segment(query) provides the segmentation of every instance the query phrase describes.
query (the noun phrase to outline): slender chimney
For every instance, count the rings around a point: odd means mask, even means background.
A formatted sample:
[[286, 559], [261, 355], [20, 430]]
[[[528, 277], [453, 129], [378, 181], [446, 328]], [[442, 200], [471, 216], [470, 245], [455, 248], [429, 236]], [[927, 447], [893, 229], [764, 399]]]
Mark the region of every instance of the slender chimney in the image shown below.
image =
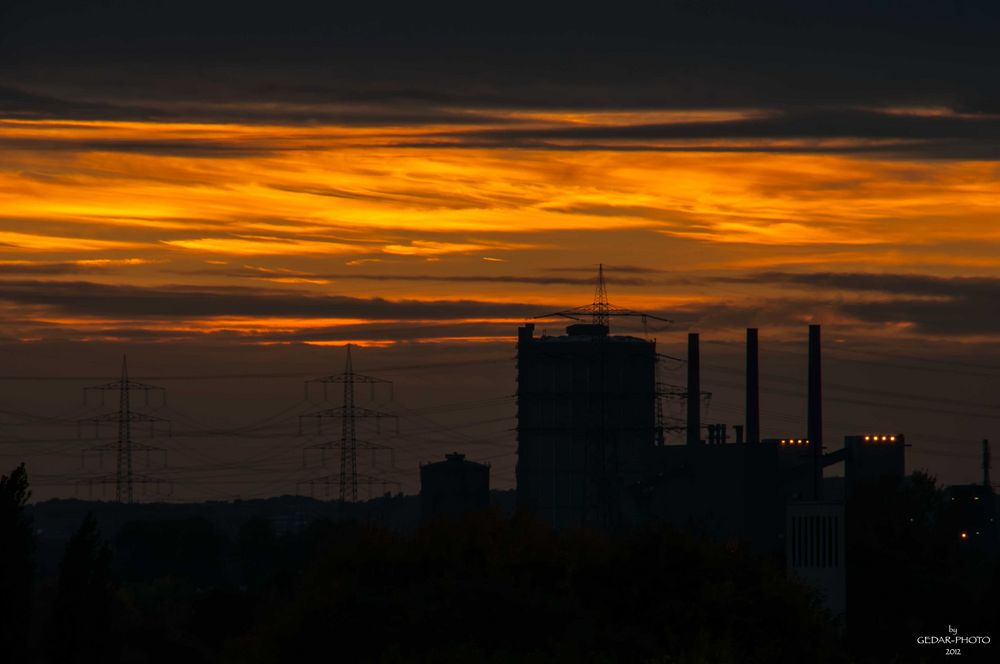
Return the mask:
[[736, 444], [744, 444], [744, 425], [733, 425], [734, 430], [735, 432]]
[[700, 398], [701, 394], [700, 381], [700, 368], [699, 337], [698, 333], [688, 333], [688, 364], [687, 387], [687, 445], [697, 445], [701, 443], [700, 434], [701, 425], [700, 414]]
[[990, 468], [991, 462], [989, 441], [985, 439], [982, 442], [982, 455], [983, 483], [986, 488], [991, 488], [990, 473]]
[[746, 406], [745, 410], [746, 426], [746, 442], [751, 443], [760, 443], [759, 416], [759, 375], [758, 352], [758, 328], [747, 328], [746, 347]]
[[822, 457], [823, 435], [822, 412], [822, 384], [821, 325], [809, 325], [808, 379], [808, 410], [807, 433], [809, 443], [812, 447], [814, 485], [813, 490], [813, 496], [815, 500], [820, 500], [822, 495]]

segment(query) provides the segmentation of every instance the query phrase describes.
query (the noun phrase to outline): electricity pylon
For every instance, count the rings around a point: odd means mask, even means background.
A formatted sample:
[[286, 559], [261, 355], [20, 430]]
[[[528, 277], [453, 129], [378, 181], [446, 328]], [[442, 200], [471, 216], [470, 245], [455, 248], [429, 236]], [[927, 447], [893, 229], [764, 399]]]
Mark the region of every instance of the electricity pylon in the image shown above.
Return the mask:
[[640, 318], [645, 329], [649, 319], [670, 323], [674, 321], [651, 314], [635, 311], [610, 304], [608, 300], [603, 264], [599, 264], [595, 288], [594, 300], [589, 304], [540, 316], [534, 318], [549, 318], [557, 316], [574, 320], [580, 320], [589, 315], [591, 324], [609, 326], [611, 317], [636, 317]]
[[[367, 383], [371, 385], [373, 396], [376, 383], [391, 385], [390, 380], [354, 373], [351, 356], [351, 344], [348, 344], [344, 372], [306, 381], [306, 394], [310, 384], [324, 384], [324, 395], [328, 384], [343, 384], [343, 400], [341, 406], [300, 415], [300, 434], [303, 419], [310, 418], [317, 420], [317, 431], [321, 432], [322, 421], [328, 418], [341, 420], [341, 438], [309, 447], [323, 451], [330, 449], [340, 449], [339, 477], [328, 476], [309, 481], [310, 485], [319, 482], [339, 485], [339, 501], [344, 502], [356, 502], [358, 498], [357, 452], [359, 447], [371, 450], [374, 455], [377, 450], [392, 450], [387, 446], [357, 440], [357, 422], [359, 418], [374, 419], [378, 428], [382, 418], [397, 418], [392, 414], [361, 407], [355, 405], [355, 385]], [[379, 479], [364, 476], [363, 480], [370, 486]]]
[[134, 502], [134, 484], [160, 484], [163, 480], [145, 475], [133, 474], [133, 451], [164, 451], [159, 447], [135, 443], [132, 438], [132, 424], [139, 422], [150, 423], [150, 435], [156, 434], [156, 426], [166, 424], [169, 433], [169, 420], [135, 411], [131, 407], [130, 392], [143, 391], [147, 406], [150, 392], [158, 392], [165, 395], [163, 388], [132, 381], [128, 379], [127, 359], [123, 355], [120, 379], [110, 383], [84, 388], [84, 403], [91, 392], [100, 392], [104, 401], [103, 395], [108, 392], [119, 392], [119, 410], [79, 420], [78, 427], [84, 423], [94, 423], [95, 437], [99, 436], [102, 423], [115, 423], [118, 427], [117, 441], [95, 446], [86, 449], [99, 452], [114, 451], [116, 455], [116, 473], [83, 480], [90, 484], [115, 484], [116, 502], [130, 504]]

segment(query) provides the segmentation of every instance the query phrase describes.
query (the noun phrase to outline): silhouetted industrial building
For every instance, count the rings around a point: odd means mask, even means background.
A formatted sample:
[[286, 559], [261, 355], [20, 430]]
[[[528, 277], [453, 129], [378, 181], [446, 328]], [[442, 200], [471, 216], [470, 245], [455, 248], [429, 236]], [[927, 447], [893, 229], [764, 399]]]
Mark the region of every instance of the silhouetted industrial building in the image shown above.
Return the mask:
[[455, 516], [488, 509], [490, 500], [489, 480], [490, 470], [489, 465], [466, 460], [463, 454], [453, 453], [447, 455], [444, 461], [425, 464], [420, 466], [421, 483], [420, 498], [421, 520], [426, 521], [441, 517]]
[[607, 324], [576, 324], [566, 327], [566, 335], [534, 337], [534, 324], [527, 324], [518, 330], [518, 441], [517, 492], [519, 509], [528, 510], [557, 528], [587, 525], [606, 526], [617, 522], [622, 486], [640, 479], [648, 450], [653, 447], [656, 430], [655, 342], [635, 337], [610, 335]]
[[901, 481], [905, 474], [905, 437], [901, 434], [882, 434], [873, 434], [849, 436], [845, 438], [844, 452], [846, 489], [850, 496], [859, 482], [875, 482], [885, 478], [893, 478]]
[[[688, 334], [687, 436], [685, 445], [656, 445], [655, 342], [633, 337], [609, 335], [606, 325], [582, 324], [568, 326], [566, 335], [534, 337], [534, 325], [528, 324], [518, 330], [518, 505], [557, 527], [665, 522], [724, 539], [742, 540], [761, 551], [781, 551], [785, 545], [785, 507], [791, 502], [824, 500], [825, 467], [844, 462], [846, 491], [849, 495], [857, 484], [889, 476], [901, 479], [905, 473], [905, 437], [901, 434], [865, 434], [845, 437], [844, 448], [827, 453], [822, 446], [822, 413], [820, 326], [809, 326], [807, 429], [813, 434], [759, 440], [757, 330], [747, 332], [747, 438], [742, 437], [743, 426], [736, 425], [736, 443], [729, 443], [726, 424], [708, 424], [708, 441], [702, 438], [699, 334]], [[589, 518], [600, 510], [613, 518], [607, 521]], [[836, 499], [845, 494], [838, 484]]]
[[649, 449], [649, 474], [639, 483], [632, 486], [628, 495], [634, 502], [628, 512], [634, 525], [648, 520], [659, 522], [727, 541], [748, 541], [755, 550], [773, 551], [780, 549], [784, 523], [784, 494], [781, 478], [777, 471], [778, 449], [773, 444], [670, 445]]
[[[809, 438], [801, 435], [759, 441], [757, 358], [757, 331], [751, 328], [747, 335], [747, 438], [742, 437], [743, 426], [736, 425], [736, 443], [729, 443], [725, 424], [707, 425], [708, 441], [701, 438], [701, 391], [699, 334], [688, 334], [688, 382], [686, 394], [688, 419], [686, 444], [649, 447], [642, 478], [626, 492], [625, 511], [631, 523], [658, 521], [727, 541], [742, 541], [758, 551], [777, 552], [784, 548], [786, 505], [791, 501], [814, 500], [822, 491], [816, 480], [826, 463]], [[810, 381], [808, 418], [814, 431], [819, 431], [821, 419], [817, 379]], [[818, 345], [811, 343], [810, 377], [819, 376]], [[811, 340], [819, 335], [810, 330]]]
[[649, 449], [648, 475], [628, 493], [633, 502], [630, 511], [635, 523], [651, 520], [698, 532], [722, 540], [746, 542], [755, 550], [773, 552], [783, 549], [785, 521], [785, 507], [790, 501], [811, 500], [813, 488], [813, 461], [811, 445], [805, 438], [768, 439], [756, 444], [744, 443], [663, 446]]
[[785, 553], [787, 574], [802, 580], [818, 590], [826, 608], [835, 616], [844, 616], [846, 608], [846, 578], [844, 504], [838, 501], [803, 501], [788, 503], [787, 513]]
[[[905, 438], [901, 433], [846, 436], [843, 448], [828, 452], [823, 445], [821, 328], [810, 324], [808, 338], [806, 433], [760, 439], [758, 330], [746, 330], [746, 421], [733, 427], [736, 442], [730, 443], [727, 424], [702, 424], [699, 333], [688, 333], [687, 386], [679, 395], [687, 401], [686, 445], [665, 445], [657, 437], [656, 341], [609, 334], [606, 296], [599, 276], [598, 297], [587, 311], [594, 313], [594, 322], [569, 325], [565, 335], [536, 337], [533, 323], [518, 330], [518, 433], [517, 506], [557, 528], [580, 527], [617, 528], [659, 522], [729, 542], [741, 543], [758, 552], [785, 555], [789, 572], [817, 586], [833, 613], [843, 613], [845, 604], [844, 557], [844, 500], [862, 483], [905, 477]], [[824, 468], [843, 463], [845, 477], [824, 478]], [[558, 315], [581, 313], [585, 307]]]

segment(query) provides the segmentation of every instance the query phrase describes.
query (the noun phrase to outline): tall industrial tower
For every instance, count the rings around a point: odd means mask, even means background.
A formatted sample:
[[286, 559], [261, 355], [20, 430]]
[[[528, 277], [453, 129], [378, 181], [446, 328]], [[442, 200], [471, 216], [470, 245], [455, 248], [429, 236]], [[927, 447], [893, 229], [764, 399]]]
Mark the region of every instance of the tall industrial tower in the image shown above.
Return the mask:
[[[344, 372], [337, 374], [305, 381], [307, 396], [310, 384], [323, 384], [325, 395], [328, 384], [343, 384], [342, 406], [300, 415], [300, 430], [304, 419], [311, 418], [317, 420], [317, 430], [321, 430], [322, 420], [328, 418], [339, 419], [341, 423], [341, 435], [339, 441], [333, 440], [309, 447], [322, 450], [336, 449], [340, 451], [339, 478], [325, 477], [312, 481], [339, 484], [339, 501], [357, 502], [358, 496], [359, 475], [357, 468], [357, 452], [359, 448], [373, 450], [392, 450], [389, 447], [357, 439], [357, 422], [359, 418], [374, 419], [378, 427], [382, 418], [397, 418], [392, 414], [361, 407], [355, 405], [355, 385], [360, 384], [370, 384], [373, 396], [376, 384], [385, 384], [391, 386], [391, 381], [354, 372], [351, 355], [351, 344], [348, 344]], [[370, 477], [363, 477], [362, 480], [369, 485], [380, 480]]]
[[518, 335], [518, 451], [517, 480], [519, 508], [530, 511], [557, 528], [587, 526], [613, 529], [620, 519], [619, 489], [640, 468], [645, 450], [652, 447], [657, 439], [655, 341], [609, 333], [610, 317], [637, 316], [645, 323], [648, 318], [669, 322], [664, 319], [611, 305], [608, 300], [603, 264], [598, 267], [593, 302], [538, 318], [558, 316], [580, 322], [567, 326], [565, 336], [534, 336], [534, 323], [520, 327]]
[[93, 392], [101, 393], [102, 406], [106, 392], [117, 392], [119, 399], [118, 410], [79, 420], [77, 424], [94, 423], [95, 437], [99, 436], [101, 423], [116, 423], [118, 430], [117, 441], [95, 446], [87, 449], [96, 452], [114, 451], [116, 455], [116, 473], [84, 480], [92, 484], [115, 484], [116, 502], [130, 504], [134, 503], [134, 484], [159, 484], [164, 480], [146, 475], [136, 475], [133, 471], [133, 451], [163, 451], [162, 448], [133, 442], [131, 425], [138, 422], [149, 423], [151, 434], [155, 434], [157, 425], [166, 425], [169, 433], [169, 420], [132, 410], [130, 395], [133, 391], [143, 391], [145, 404], [149, 405], [149, 392], [159, 392], [165, 401], [165, 389], [132, 381], [128, 377], [127, 358], [123, 355], [120, 380], [108, 383], [84, 388], [84, 403], [88, 403], [88, 395]]

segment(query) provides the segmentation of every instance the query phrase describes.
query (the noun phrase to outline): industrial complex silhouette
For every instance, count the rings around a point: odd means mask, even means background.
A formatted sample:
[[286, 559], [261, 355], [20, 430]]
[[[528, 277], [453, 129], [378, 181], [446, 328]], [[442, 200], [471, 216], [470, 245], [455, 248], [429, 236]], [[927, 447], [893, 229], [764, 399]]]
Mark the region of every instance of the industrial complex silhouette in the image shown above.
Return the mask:
[[[207, 631], [195, 623], [217, 621], [217, 610], [202, 607], [204, 587], [234, 612], [253, 601], [266, 625], [298, 625], [331, 619], [345, 649], [359, 660], [347, 614], [392, 622], [384, 653], [419, 639], [421, 652], [438, 652], [434, 624], [459, 621], [462, 657], [502, 650], [514, 658], [530, 653], [648, 657], [669, 652], [698, 661], [705, 647], [692, 636], [709, 629], [688, 614], [689, 602], [721, 624], [713, 634], [754, 661], [821, 661], [846, 638], [852, 651], [887, 657], [944, 619], [968, 629], [990, 624], [989, 601], [1000, 575], [990, 572], [1000, 550], [988, 441], [982, 443], [982, 483], [939, 489], [928, 475], [906, 473], [907, 438], [901, 431], [861, 431], [836, 444], [824, 438], [821, 326], [808, 325], [805, 372], [806, 429], [771, 438], [761, 437], [759, 330], [746, 329], [744, 422], [704, 422], [700, 333], [687, 332], [686, 386], [661, 383], [659, 364], [679, 361], [657, 351], [655, 338], [612, 333], [613, 318], [664, 319], [610, 305], [601, 266], [592, 304], [547, 315], [570, 319], [564, 334], [539, 333], [530, 319], [516, 330], [516, 489], [491, 490], [491, 465], [461, 449], [419, 466], [420, 497], [389, 493], [361, 501], [358, 487], [387, 486], [392, 480], [359, 470], [359, 452], [393, 453], [383, 441], [359, 437], [358, 421], [398, 420], [395, 413], [358, 406], [355, 389], [366, 383], [373, 392], [390, 381], [356, 372], [348, 345], [343, 372], [305, 382], [304, 411], [294, 416], [302, 436], [303, 471], [325, 464], [327, 452], [339, 461], [335, 470], [298, 483], [332, 501], [293, 495], [250, 501], [166, 504], [136, 502], [134, 485], [160, 482], [156, 476], [134, 472], [132, 454], [159, 450], [132, 440], [136, 422], [169, 434], [168, 419], [138, 409], [129, 394], [160, 391], [129, 379], [124, 360], [120, 379], [91, 389], [118, 396], [118, 409], [79, 422], [117, 425], [117, 440], [92, 449], [115, 452], [117, 472], [85, 480], [115, 488], [115, 502], [53, 500], [27, 506], [27, 475], [23, 465], [0, 482], [0, 527], [20, 538], [10, 570], [28, 569], [36, 539], [41, 574], [59, 575], [58, 648], [80, 638], [73, 612], [95, 616], [87, 647], [93, 660], [132, 648], [156, 650], [148, 633], [113, 625], [112, 613], [144, 625], [159, 622], [116, 599], [114, 578], [188, 604], [196, 618], [183, 634], [203, 650], [221, 653], [231, 636], [243, 650], [237, 661], [275, 661], [256, 649], [254, 615], [243, 615], [238, 628], [221, 623]], [[493, 628], [473, 618], [490, 602], [505, 606], [511, 632], [551, 619], [549, 603], [577, 616], [557, 638], [547, 632], [497, 646]], [[776, 651], [762, 634], [794, 616], [797, 643]], [[267, 637], [280, 647], [320, 638], [302, 630], [272, 632]], [[634, 594], [664, 611], [662, 620], [631, 603], [625, 613], [617, 601]], [[145, 586], [177, 575], [198, 590]], [[8, 574], [24, 605], [51, 600], [35, 597]], [[683, 407], [687, 419], [666, 419], [664, 402]], [[327, 402], [333, 384], [341, 401], [317, 409], [312, 396]], [[586, 621], [610, 626], [579, 638]], [[913, 619], [897, 608], [911, 604], [927, 614]], [[98, 581], [93, 593], [67, 571]], [[427, 594], [436, 598], [439, 614], [427, 614]], [[129, 646], [125, 635], [142, 633], [141, 644]], [[113, 546], [99, 546], [99, 527]], [[898, 610], [887, 614], [880, 596]]]
[[[859, 486], [887, 480], [897, 483], [905, 478], [906, 439], [904, 433], [875, 431], [846, 436], [841, 447], [824, 444], [822, 385], [821, 326], [808, 326], [807, 431], [791, 431], [779, 438], [760, 439], [758, 329], [749, 327], [746, 334], [746, 420], [733, 426], [736, 440], [729, 441], [727, 424], [702, 424], [699, 333], [688, 333], [687, 387], [675, 395], [687, 402], [686, 444], [664, 445], [658, 400], [662, 395], [656, 379], [658, 357], [655, 340], [611, 333], [610, 319], [616, 315], [645, 316], [608, 303], [602, 265], [599, 269], [594, 303], [558, 314], [577, 319], [560, 335], [536, 335], [533, 322], [519, 327], [517, 341], [517, 510], [532, 514], [555, 529], [594, 528], [614, 531], [652, 523], [665, 524], [722, 541], [744, 544], [757, 553], [783, 555], [788, 571], [816, 587], [835, 616], [845, 612], [845, 506]], [[433, 514], [458, 512], [478, 504], [468, 496], [488, 492], [488, 474], [482, 467], [451, 454], [448, 461], [422, 468], [422, 504]], [[989, 548], [997, 544], [995, 497], [988, 476], [988, 442], [983, 441], [984, 484], [950, 489], [954, 508], [961, 511], [959, 537]], [[828, 478], [823, 471], [842, 464], [842, 473]], [[445, 507], [447, 496], [453, 496], [454, 508]]]

